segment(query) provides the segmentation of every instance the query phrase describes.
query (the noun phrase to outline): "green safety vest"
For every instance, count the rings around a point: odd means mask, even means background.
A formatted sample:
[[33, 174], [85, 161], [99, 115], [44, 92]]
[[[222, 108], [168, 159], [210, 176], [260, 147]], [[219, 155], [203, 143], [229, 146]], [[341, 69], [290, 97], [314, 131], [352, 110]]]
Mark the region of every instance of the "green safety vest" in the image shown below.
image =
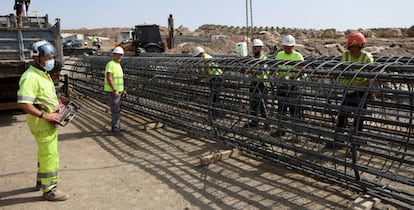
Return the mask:
[[116, 60], [112, 60], [108, 62], [105, 67], [104, 86], [104, 91], [108, 92], [112, 92], [114, 91], [110, 86], [107, 80], [107, 76], [106, 76], [108, 72], [113, 74], [112, 75], [113, 82], [116, 91], [120, 92], [124, 91], [124, 85], [123, 70], [119, 62], [114, 61]]
[[[19, 89], [17, 93], [17, 103], [33, 104], [39, 106], [42, 112], [48, 113], [55, 112], [58, 108], [59, 102], [57, 97], [55, 88], [54, 83], [49, 74], [31, 65], [22, 75], [19, 82]], [[30, 129], [32, 133], [54, 129], [54, 125], [51, 123], [39, 117], [28, 114], [27, 117], [27, 122]]]
[[[269, 71], [266, 70], [259, 74], [259, 73], [254, 74], [257, 77], [255, 78], [262, 79], [268, 79], [269, 77]], [[258, 59], [264, 60], [268, 57], [262, 54]], [[270, 83], [268, 82], [263, 82], [264, 86], [269, 87], [270, 85]], [[249, 77], [253, 77], [253, 72], [248, 74]]]
[[[348, 51], [342, 54], [342, 61], [345, 62], [349, 62], [368, 63], [373, 63], [373, 58], [371, 54], [367, 52], [363, 51], [361, 51], [361, 55], [357, 58], [352, 57]], [[351, 82], [351, 78], [345, 78], [343, 81], [344, 84], [349, 85], [349, 84], [354, 85], [362, 85], [368, 81], [368, 79], [367, 78], [357, 77]], [[353, 71], [358, 71], [361, 69], [353, 69]]]
[[[209, 75], [213, 75], [218, 76], [223, 74], [223, 70], [219, 68], [218, 69], [218, 64], [217, 64], [213, 62], [214, 63], [209, 63], [209, 66], [205, 68], [208, 68], [208, 73]], [[203, 58], [206, 59], [212, 59], [213, 57], [206, 53], [204, 53]], [[201, 67], [203, 67], [203, 69], [205, 64], [203, 63], [202, 62]]]
[[[299, 52], [295, 51], [294, 51], [290, 54], [285, 53], [284, 51], [280, 51], [275, 57], [275, 60], [284, 60], [289, 61], [287, 60], [298, 61], [303, 61], [304, 59], [302, 55]], [[278, 68], [285, 71], [278, 71], [278, 78], [280, 79], [286, 77], [290, 77], [295, 73], [287, 71], [291, 69], [295, 66], [289, 65], [279, 65]]]

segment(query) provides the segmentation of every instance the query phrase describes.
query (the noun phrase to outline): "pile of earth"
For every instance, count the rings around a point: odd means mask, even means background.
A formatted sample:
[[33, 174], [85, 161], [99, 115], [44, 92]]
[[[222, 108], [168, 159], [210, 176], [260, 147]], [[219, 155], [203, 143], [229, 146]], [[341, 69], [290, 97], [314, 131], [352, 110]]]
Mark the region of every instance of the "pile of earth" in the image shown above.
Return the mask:
[[[347, 35], [353, 31], [359, 31], [367, 37], [367, 42], [365, 50], [375, 55], [382, 56], [407, 56], [411, 57], [414, 53], [414, 25], [408, 29], [395, 28], [361, 29], [338, 31], [334, 29], [315, 30], [311, 29], [296, 29], [273, 27], [255, 27], [249, 30], [245, 27], [238, 27], [206, 24], [201, 26], [194, 31], [192, 31], [183, 26], [176, 27], [174, 36], [196, 36], [211, 37], [213, 41], [200, 43], [192, 42], [176, 42], [174, 48], [170, 49], [167, 53], [180, 54], [190, 54], [192, 49], [196, 46], [203, 46], [208, 53], [215, 55], [236, 55], [236, 43], [251, 40], [247, 37], [260, 38], [265, 44], [264, 52], [268, 52], [281, 49], [281, 40], [283, 36], [290, 34], [294, 36], [297, 42], [296, 49], [304, 55], [322, 55], [326, 56], [333, 55], [340, 55], [344, 50], [343, 46], [346, 42]], [[120, 32], [131, 30], [128, 28], [107, 28], [89, 29], [83, 28], [79, 29], [63, 30], [63, 32], [83, 34], [89, 36], [93, 34], [98, 36], [111, 38], [103, 44], [104, 49], [111, 49]], [[160, 27], [162, 36], [166, 37], [168, 32], [167, 27]]]

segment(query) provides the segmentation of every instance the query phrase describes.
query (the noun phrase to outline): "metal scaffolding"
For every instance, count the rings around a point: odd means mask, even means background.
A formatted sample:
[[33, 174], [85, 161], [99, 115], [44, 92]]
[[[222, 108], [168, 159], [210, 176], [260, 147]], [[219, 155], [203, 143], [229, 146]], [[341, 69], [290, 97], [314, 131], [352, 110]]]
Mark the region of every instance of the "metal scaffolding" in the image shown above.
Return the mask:
[[[218, 141], [252, 154], [287, 166], [350, 188], [354, 190], [380, 197], [384, 200], [406, 208], [414, 208], [414, 142], [413, 138], [414, 98], [414, 71], [413, 58], [405, 57], [376, 57], [373, 64], [340, 63], [340, 57], [307, 57], [303, 62], [291, 61], [261, 60], [250, 58], [224, 57], [206, 60], [188, 57], [143, 55], [139, 57], [125, 57], [122, 61], [126, 86], [129, 94], [122, 103], [123, 108], [164, 123], [186, 132]], [[106, 96], [103, 92], [104, 68], [110, 57], [91, 56], [66, 60], [65, 69], [68, 73], [71, 87], [75, 90], [106, 103]], [[202, 70], [204, 66], [217, 66], [225, 72], [220, 76], [209, 76]], [[248, 75], [268, 71], [270, 75], [269, 79], [265, 80]], [[350, 85], [353, 81], [362, 80], [369, 81], [367, 86]], [[282, 71], [296, 76], [290, 78], [277, 76]], [[351, 95], [358, 95], [352, 103], [348, 103]], [[291, 66], [289, 70], [282, 70], [281, 66]], [[344, 80], [348, 80], [350, 84], [344, 84]], [[219, 100], [213, 99], [218, 94]], [[265, 83], [266, 88], [259, 87]], [[258, 102], [258, 106], [251, 105]]]

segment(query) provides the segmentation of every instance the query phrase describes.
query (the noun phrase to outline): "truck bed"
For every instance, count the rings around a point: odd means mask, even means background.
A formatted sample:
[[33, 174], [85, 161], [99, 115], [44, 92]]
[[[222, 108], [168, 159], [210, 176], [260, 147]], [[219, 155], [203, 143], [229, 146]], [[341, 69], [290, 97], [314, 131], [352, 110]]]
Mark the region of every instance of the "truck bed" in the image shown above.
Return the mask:
[[30, 56], [30, 49], [33, 43], [40, 40], [45, 40], [53, 44], [57, 50], [57, 55], [55, 59], [61, 65], [63, 65], [63, 56], [62, 43], [60, 33], [60, 23], [59, 19], [52, 27], [48, 22], [48, 17], [17, 17], [13, 15], [7, 16], [0, 16], [0, 97], [0, 110], [14, 107], [12, 104], [17, 102], [17, 98], [18, 82], [21, 75], [29, 65], [32, 60]]

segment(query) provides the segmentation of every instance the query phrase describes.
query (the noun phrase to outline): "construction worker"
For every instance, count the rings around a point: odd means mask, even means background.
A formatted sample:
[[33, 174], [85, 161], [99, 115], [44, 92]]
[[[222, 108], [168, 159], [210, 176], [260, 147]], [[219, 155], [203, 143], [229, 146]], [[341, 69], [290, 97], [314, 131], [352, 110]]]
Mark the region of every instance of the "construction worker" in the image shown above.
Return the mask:
[[[16, 16], [28, 16], [28, 9], [30, 4], [30, 0], [15, 0], [15, 3], [14, 8], [16, 11]], [[24, 13], [23, 5], [25, 5], [25, 11]]]
[[124, 53], [124, 49], [118, 46], [113, 49], [113, 59], [106, 64], [105, 68], [104, 91], [107, 92], [109, 98], [109, 102], [111, 113], [112, 118], [111, 125], [111, 132], [115, 135], [120, 135], [121, 133], [120, 121], [121, 103], [121, 97], [127, 94], [126, 90], [124, 87], [124, 83], [123, 70], [120, 62]]
[[[286, 115], [288, 108], [291, 117], [301, 115], [301, 111], [297, 103], [292, 102], [288, 102], [288, 99], [298, 99], [299, 95], [298, 90], [296, 86], [292, 84], [277, 84], [277, 91], [276, 95], [279, 97], [278, 104], [278, 115]], [[303, 61], [304, 59], [302, 55], [298, 52], [293, 49], [296, 44], [295, 38], [291, 35], [288, 35], [284, 37], [283, 36], [282, 41], [283, 51], [278, 52], [275, 57], [276, 60], [289, 61]], [[277, 76], [279, 80], [300, 80], [302, 75], [289, 71], [295, 67], [291, 65], [278, 65]], [[285, 131], [279, 129], [271, 134], [273, 136], [281, 136], [285, 135]]]
[[61, 191], [57, 189], [59, 163], [58, 144], [58, 131], [55, 125], [59, 122], [61, 117], [59, 113], [58, 103], [58, 98], [56, 94], [54, 83], [49, 73], [55, 68], [55, 62], [54, 58], [56, 54], [56, 50], [53, 45], [46, 41], [38, 41], [33, 44], [31, 51], [31, 56], [34, 60], [29, 67], [22, 75], [19, 82], [19, 89], [17, 93], [18, 97], [18, 106], [27, 113], [27, 124], [36, 140], [38, 147], [38, 164], [37, 181], [35, 189], [43, 191], [43, 196], [46, 200], [53, 201], [63, 201], [68, 199], [68, 196]]
[[[251, 94], [250, 109], [250, 114], [255, 116], [250, 122], [244, 125], [245, 128], [256, 127], [258, 126], [258, 120], [256, 117], [259, 112], [262, 117], [267, 118], [268, 114], [265, 101], [262, 97], [267, 94], [268, 88], [270, 87], [270, 83], [256, 80], [257, 79], [265, 80], [269, 78], [269, 72], [262, 69], [257, 69], [253, 68], [249, 71], [247, 71], [249, 78], [253, 78], [250, 84], [249, 93]], [[264, 45], [260, 39], [254, 39], [252, 43], [252, 51], [256, 59], [264, 60], [268, 58], [263, 54], [262, 49]], [[266, 130], [270, 129], [268, 123], [265, 123], [265, 128]]]
[[[203, 62], [201, 65], [202, 72], [203, 71], [209, 75], [208, 82], [209, 82], [210, 92], [210, 96], [209, 101], [212, 106], [212, 110], [210, 110], [209, 115], [210, 113], [212, 119], [219, 117], [223, 116], [222, 115], [217, 109], [219, 107], [220, 99], [221, 84], [222, 82], [220, 77], [223, 73], [222, 69], [218, 68], [217, 64], [213, 62]], [[192, 56], [204, 59], [212, 59], [213, 57], [205, 52], [205, 51], [202, 47], [198, 46], [194, 48]]]
[[24, 2], [16, 1], [15, 0], [14, 10], [16, 10], [16, 16], [19, 17], [24, 16], [23, 5], [22, 3]]
[[83, 47], [83, 48], [87, 48], [88, 46], [88, 42], [84, 42]]
[[96, 45], [98, 52], [101, 48], [101, 41], [99, 37], [96, 37]]
[[92, 35], [91, 39], [92, 43], [92, 47], [97, 47], [97, 40], [96, 35]]
[[[373, 63], [373, 58], [371, 54], [363, 50], [366, 43], [366, 39], [362, 33], [358, 32], [354, 32], [349, 35], [346, 46], [348, 50], [342, 54], [342, 61], [344, 62]], [[367, 109], [366, 102], [363, 98], [366, 91], [364, 90], [353, 90], [347, 92], [344, 97], [342, 104], [342, 106], [349, 106], [357, 108], [360, 107]], [[357, 77], [354, 79], [350, 78], [346, 78], [342, 81], [344, 85], [353, 86], [369, 86], [370, 82], [367, 78]], [[345, 127], [347, 123], [347, 114], [340, 111], [336, 127], [338, 130]], [[336, 144], [329, 143], [324, 147], [331, 148], [335, 148], [339, 149], [345, 146], [343, 141], [339, 141], [337, 139]], [[353, 125], [358, 131], [362, 131], [363, 125], [363, 119], [354, 119]], [[360, 69], [353, 69], [353, 71], [360, 71]], [[359, 104], [362, 103], [362, 105]]]

